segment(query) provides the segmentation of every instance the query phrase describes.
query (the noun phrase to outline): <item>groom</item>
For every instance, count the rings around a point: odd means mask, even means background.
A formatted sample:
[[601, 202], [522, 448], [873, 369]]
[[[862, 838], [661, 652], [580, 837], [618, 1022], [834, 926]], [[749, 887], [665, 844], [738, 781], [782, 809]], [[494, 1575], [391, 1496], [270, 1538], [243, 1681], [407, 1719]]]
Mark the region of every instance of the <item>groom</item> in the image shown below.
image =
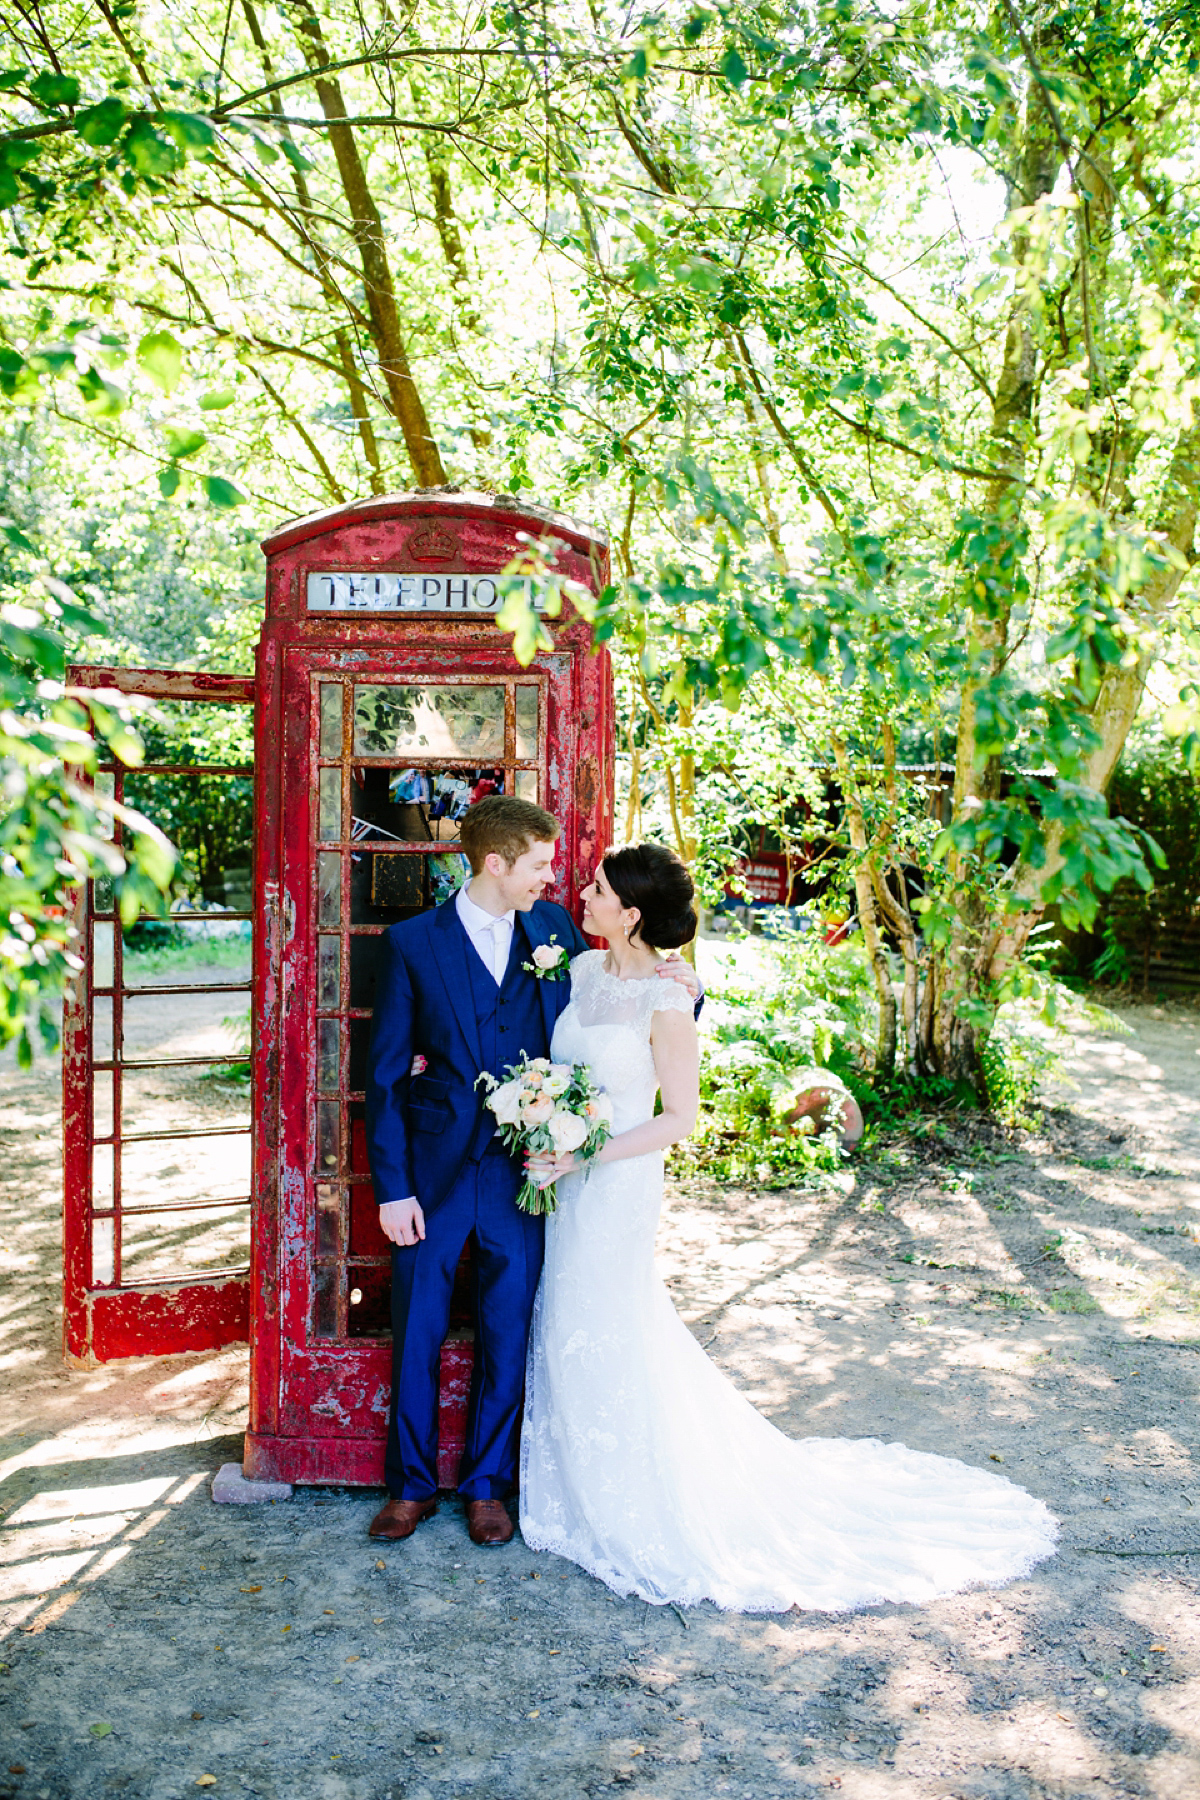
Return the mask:
[[[390, 1498], [368, 1528], [374, 1538], [404, 1539], [436, 1509], [437, 1410], [441, 1345], [447, 1330], [453, 1281], [462, 1250], [472, 1234], [476, 1345], [459, 1492], [465, 1498], [470, 1536], [477, 1545], [503, 1545], [515, 1529], [503, 1501], [516, 1481], [527, 1337], [543, 1256], [544, 1221], [515, 1206], [523, 1169], [499, 1140], [476, 1082], [482, 1071], [498, 1076], [522, 1054], [547, 1056], [556, 1019], [570, 1000], [570, 980], [539, 972], [533, 953], [551, 943], [573, 956], [589, 947], [565, 909], [540, 897], [551, 880], [559, 825], [550, 813], [514, 796], [481, 799], [461, 821], [461, 843], [473, 871], [469, 884], [442, 906], [394, 926], [383, 935], [366, 1088], [368, 1148], [381, 1225], [392, 1246], [393, 1368], [385, 1476]], [[698, 986], [687, 965], [676, 965], [689, 988]]]

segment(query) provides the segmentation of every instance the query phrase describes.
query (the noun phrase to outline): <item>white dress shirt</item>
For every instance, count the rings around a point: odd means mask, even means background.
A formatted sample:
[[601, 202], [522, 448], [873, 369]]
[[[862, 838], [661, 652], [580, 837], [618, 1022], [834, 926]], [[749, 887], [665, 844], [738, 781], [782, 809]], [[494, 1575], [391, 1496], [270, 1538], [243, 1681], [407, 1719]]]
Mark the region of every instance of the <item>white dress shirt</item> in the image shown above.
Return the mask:
[[486, 911], [470, 899], [468, 882], [459, 889], [456, 898], [457, 913], [470, 942], [498, 986], [502, 984], [510, 956], [515, 915], [512, 909], [498, 917]]

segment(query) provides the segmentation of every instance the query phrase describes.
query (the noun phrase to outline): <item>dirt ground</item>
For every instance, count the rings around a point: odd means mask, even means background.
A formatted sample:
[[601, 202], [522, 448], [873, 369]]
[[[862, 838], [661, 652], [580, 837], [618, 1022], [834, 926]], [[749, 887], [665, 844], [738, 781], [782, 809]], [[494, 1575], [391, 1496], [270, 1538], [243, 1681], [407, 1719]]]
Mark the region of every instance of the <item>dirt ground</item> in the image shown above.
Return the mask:
[[378, 1493], [308, 1489], [273, 1507], [215, 1507], [207, 1486], [219, 1464], [239, 1457], [245, 1402], [245, 1350], [68, 1372], [59, 1361], [57, 1069], [0, 1076], [0, 1797], [165, 1800], [203, 1790], [309, 1800], [574, 1800], [613, 1789], [670, 1797], [784, 1800], [834, 1789], [849, 1800], [1015, 1800], [1130, 1795], [1193, 1800], [1200, 1790], [1200, 1432], [1200, 1016], [1180, 1009], [1136, 1008], [1126, 1014], [1131, 1036], [1079, 1040], [1072, 1075], [1035, 1137], [951, 1127], [859, 1160], [827, 1195], [673, 1191], [659, 1242], [676, 1301], [708, 1351], [787, 1432], [893, 1437], [1005, 1472], [1045, 1498], [1062, 1521], [1061, 1552], [1023, 1582], [922, 1607], [884, 1606], [854, 1615], [741, 1616], [624, 1602], [554, 1557], [472, 1548], [453, 1501], [407, 1545], [378, 1548], [364, 1536]]

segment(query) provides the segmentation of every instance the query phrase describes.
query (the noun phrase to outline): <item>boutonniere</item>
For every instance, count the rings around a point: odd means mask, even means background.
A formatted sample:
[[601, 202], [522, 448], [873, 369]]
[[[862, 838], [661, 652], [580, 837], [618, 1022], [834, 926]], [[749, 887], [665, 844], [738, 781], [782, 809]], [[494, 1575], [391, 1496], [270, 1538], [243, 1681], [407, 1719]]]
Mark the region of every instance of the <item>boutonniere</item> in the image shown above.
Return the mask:
[[557, 944], [556, 938], [552, 936], [548, 943], [536, 945], [532, 952], [532, 960], [522, 964], [524, 970], [531, 973], [539, 980], [562, 980], [568, 978], [570, 957], [567, 949]]

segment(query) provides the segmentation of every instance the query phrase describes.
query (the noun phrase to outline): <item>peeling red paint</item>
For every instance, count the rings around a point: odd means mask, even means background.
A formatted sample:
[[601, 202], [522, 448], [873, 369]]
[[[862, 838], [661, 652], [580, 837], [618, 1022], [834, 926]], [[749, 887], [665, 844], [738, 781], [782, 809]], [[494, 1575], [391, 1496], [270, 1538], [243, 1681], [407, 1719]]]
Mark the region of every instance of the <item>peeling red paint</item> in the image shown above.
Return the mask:
[[[459, 548], [449, 572], [497, 572], [520, 550], [519, 533], [540, 533], [546, 520], [535, 510], [448, 495], [364, 502], [288, 526], [268, 539], [268, 616], [259, 653], [260, 837], [259, 880], [277, 882], [280, 940], [270, 979], [278, 986], [257, 1038], [263, 1081], [274, 1055], [276, 1105], [271, 1146], [259, 1136], [258, 1163], [266, 1173], [273, 1154], [279, 1223], [273, 1272], [257, 1242], [252, 1338], [255, 1373], [246, 1459], [248, 1473], [300, 1481], [379, 1482], [391, 1375], [389, 1339], [351, 1334], [350, 1290], [386, 1267], [386, 1248], [359, 1222], [349, 1196], [370, 1190], [343, 1079], [338, 1162], [326, 1177], [337, 1194], [336, 1248], [322, 1264], [316, 1254], [316, 924], [314, 794], [317, 784], [316, 697], [321, 678], [534, 677], [544, 697], [540, 792], [565, 825], [557, 898], [573, 907], [592, 870], [580, 858], [610, 838], [612, 797], [612, 697], [608, 658], [590, 651], [590, 633], [576, 618], [554, 627], [555, 648], [522, 672], [487, 614], [308, 614], [304, 603], [309, 570], [399, 571], [431, 565], [404, 562], [404, 547], [411, 528], [429, 520], [451, 526]], [[439, 1478], [451, 1485], [461, 1453], [472, 1355], [469, 1324], [457, 1317], [442, 1353]], [[607, 554], [592, 532], [556, 519], [553, 533], [563, 544], [562, 569], [597, 593], [608, 578]], [[590, 756], [602, 772], [587, 816], [579, 813], [561, 771]], [[334, 1337], [314, 1336], [315, 1285], [320, 1267], [336, 1270], [325, 1322]], [[278, 829], [263, 815], [271, 795]]]
[[[118, 920], [110, 914], [105, 928], [114, 935], [114, 975], [106, 1004], [112, 1008], [112, 1057], [96, 1056], [94, 1038], [96, 972], [92, 960], [93, 892], [91, 886], [80, 895], [75, 919], [84, 968], [65, 997], [63, 1029], [64, 1250], [63, 1267], [64, 1356], [75, 1365], [109, 1361], [120, 1357], [216, 1348], [246, 1339], [249, 1331], [249, 1279], [228, 1272], [147, 1283], [125, 1281], [122, 1270], [121, 1244], [123, 1220], [120, 1174], [123, 1147], [121, 1097], [124, 1062], [121, 1025], [125, 996]], [[256, 697], [253, 678], [180, 671], [82, 666], [70, 670], [69, 684], [89, 690], [110, 689], [160, 700], [244, 704]], [[94, 1204], [93, 1179], [96, 1135], [92, 1104], [97, 1061], [110, 1067], [114, 1110], [111, 1155], [114, 1177], [111, 1204], [101, 1208]], [[112, 1270], [97, 1271], [92, 1257], [96, 1220], [103, 1219], [112, 1241]], [[113, 776], [119, 796], [125, 774], [118, 767]]]

